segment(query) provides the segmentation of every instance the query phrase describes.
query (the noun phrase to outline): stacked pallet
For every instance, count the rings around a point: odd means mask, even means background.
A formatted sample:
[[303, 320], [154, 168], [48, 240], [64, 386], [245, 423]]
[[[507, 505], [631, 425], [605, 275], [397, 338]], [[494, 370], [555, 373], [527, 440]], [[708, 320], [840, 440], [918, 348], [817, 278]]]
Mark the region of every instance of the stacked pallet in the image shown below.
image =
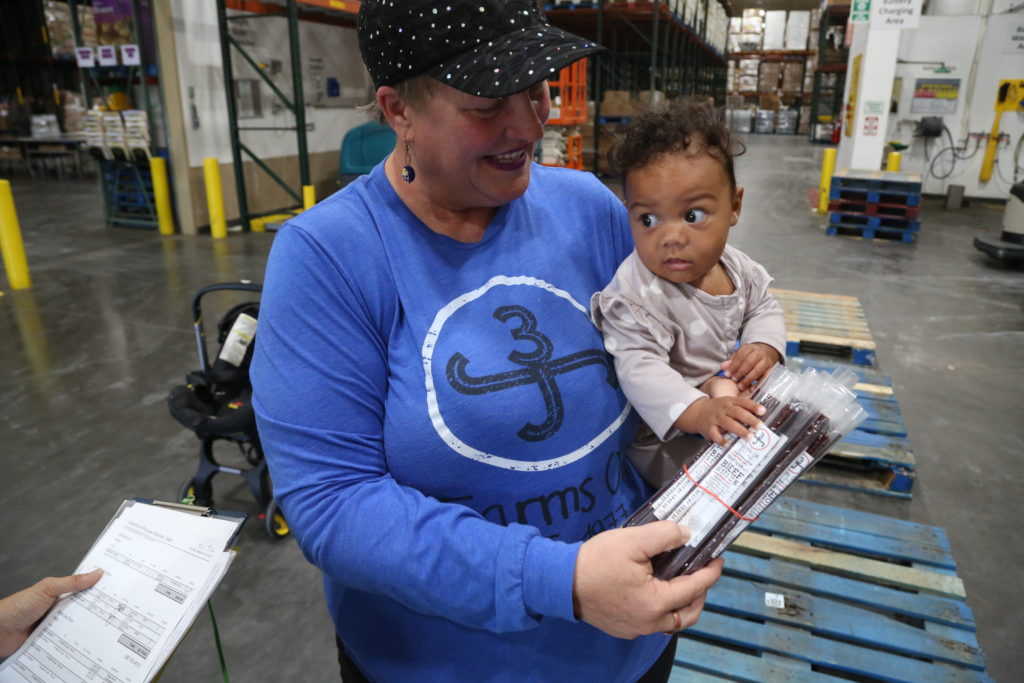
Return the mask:
[[850, 235], [870, 239], [876, 238], [910, 242], [915, 239], [920, 226], [921, 191], [922, 183], [920, 174], [904, 173], [888, 171], [861, 171], [844, 169], [833, 175], [830, 194], [828, 235]]
[[671, 681], [739, 680], [744, 681], [991, 681], [975, 632], [975, 623], [946, 533], [941, 528], [785, 497], [776, 502], [726, 551], [723, 577], [708, 591], [704, 611], [698, 623], [680, 634]]
[[889, 377], [875, 369], [875, 343], [869, 329], [859, 300], [855, 297], [772, 288], [772, 293], [783, 308], [787, 334], [787, 364], [794, 369], [809, 367], [826, 372], [844, 368], [854, 372], [860, 381], [853, 389], [869, 417], [862, 425], [830, 448], [825, 458], [799, 481], [806, 484], [815, 484], [904, 498], [911, 498], [916, 470], [916, 460], [908, 439], [906, 427]]

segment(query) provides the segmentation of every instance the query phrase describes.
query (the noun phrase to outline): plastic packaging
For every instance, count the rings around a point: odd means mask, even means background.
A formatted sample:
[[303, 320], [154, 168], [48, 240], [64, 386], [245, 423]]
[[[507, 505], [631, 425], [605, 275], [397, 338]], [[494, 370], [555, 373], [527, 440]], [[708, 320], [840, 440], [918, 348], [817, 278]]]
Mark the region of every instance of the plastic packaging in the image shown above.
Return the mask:
[[867, 416], [851, 389], [858, 379], [854, 371], [843, 369], [828, 375], [809, 368], [798, 374], [778, 364], [757, 387], [751, 398], [766, 408], [762, 428], [756, 429], [746, 441], [731, 435], [726, 447], [707, 442], [690, 464], [646, 502], [623, 525], [632, 526], [668, 519], [689, 527], [692, 536], [686, 545], [653, 559], [654, 575], [664, 579], [695, 571], [716, 557], [790, 485], [825, 454], [830, 446], [862, 422]]

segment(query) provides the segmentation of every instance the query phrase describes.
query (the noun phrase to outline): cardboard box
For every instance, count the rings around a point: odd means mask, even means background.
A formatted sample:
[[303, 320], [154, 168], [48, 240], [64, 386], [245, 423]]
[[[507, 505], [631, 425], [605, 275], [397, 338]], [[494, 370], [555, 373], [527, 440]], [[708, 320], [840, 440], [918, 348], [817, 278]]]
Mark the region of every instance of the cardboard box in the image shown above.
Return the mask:
[[762, 49], [767, 50], [779, 50], [784, 49], [787, 12], [783, 10], [766, 12], [765, 16], [764, 33]]
[[663, 92], [658, 90], [652, 91], [649, 90], [639, 91], [637, 98], [633, 100], [633, 104], [634, 114], [647, 112], [662, 106], [666, 103], [666, 98]]
[[766, 62], [761, 65], [758, 84], [758, 90], [762, 92], [768, 92], [777, 90], [780, 85], [783, 64], [779, 62]]
[[802, 91], [803, 87], [803, 78], [804, 66], [802, 62], [787, 62], [783, 64], [782, 79], [782, 88], [783, 92], [798, 93]]
[[810, 25], [810, 11], [789, 11], [786, 24], [785, 35], [785, 49], [790, 50], [802, 50], [807, 49], [809, 29]]
[[609, 90], [604, 92], [603, 97], [601, 102], [600, 113], [602, 117], [630, 117], [634, 112], [629, 91], [621, 90]]

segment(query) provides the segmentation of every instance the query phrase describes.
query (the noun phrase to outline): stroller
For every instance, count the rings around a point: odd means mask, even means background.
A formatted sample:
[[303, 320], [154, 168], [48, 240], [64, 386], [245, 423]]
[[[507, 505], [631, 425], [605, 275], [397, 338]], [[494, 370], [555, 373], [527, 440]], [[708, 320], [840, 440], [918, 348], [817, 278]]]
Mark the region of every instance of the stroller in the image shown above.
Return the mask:
[[[267, 533], [275, 540], [289, 535], [289, 528], [272, 495], [272, 485], [257, 431], [255, 416], [251, 402], [252, 388], [249, 378], [249, 367], [253, 353], [259, 301], [249, 301], [232, 306], [221, 318], [217, 327], [218, 355], [211, 365], [207, 351], [201, 305], [203, 297], [211, 292], [224, 291], [261, 292], [262, 285], [244, 282], [211, 284], [198, 290], [193, 299], [192, 310], [200, 368], [186, 375], [186, 383], [173, 388], [168, 397], [169, 411], [174, 418], [197, 435], [200, 441], [198, 469], [179, 487], [178, 500], [192, 498], [198, 505], [213, 506], [212, 478], [219, 472], [243, 476], [259, 506]], [[240, 468], [220, 464], [214, 456], [214, 445], [221, 440], [237, 446], [248, 467]]]

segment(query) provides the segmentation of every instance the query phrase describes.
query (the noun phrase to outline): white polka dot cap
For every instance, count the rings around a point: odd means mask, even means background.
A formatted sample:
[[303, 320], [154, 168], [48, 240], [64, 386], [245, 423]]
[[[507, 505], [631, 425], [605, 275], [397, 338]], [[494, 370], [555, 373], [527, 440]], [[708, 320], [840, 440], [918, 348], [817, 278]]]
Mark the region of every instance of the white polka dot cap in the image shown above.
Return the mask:
[[376, 87], [395, 84], [417, 75], [426, 74], [457, 89], [477, 96], [495, 98], [510, 95], [557, 76], [560, 69], [604, 47], [550, 25], [534, 0], [363, 0], [358, 17], [358, 35], [362, 57]]

